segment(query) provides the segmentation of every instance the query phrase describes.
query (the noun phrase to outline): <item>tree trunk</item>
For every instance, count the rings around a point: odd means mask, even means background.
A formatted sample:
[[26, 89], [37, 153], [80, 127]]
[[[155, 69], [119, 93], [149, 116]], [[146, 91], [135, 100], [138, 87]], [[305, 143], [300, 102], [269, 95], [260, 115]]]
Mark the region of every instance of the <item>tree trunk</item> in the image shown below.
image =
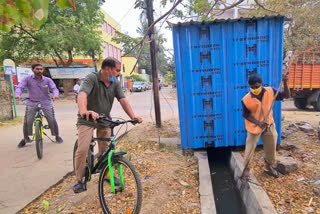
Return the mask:
[[91, 55], [93, 63], [93, 67], [95, 68], [95, 72], [97, 72], [97, 68], [96, 64], [95, 53], [93, 49], [91, 52]]
[[73, 87], [73, 81], [74, 83], [73, 79], [62, 79], [63, 86], [64, 92], [64, 97], [67, 98], [69, 94], [69, 93]]

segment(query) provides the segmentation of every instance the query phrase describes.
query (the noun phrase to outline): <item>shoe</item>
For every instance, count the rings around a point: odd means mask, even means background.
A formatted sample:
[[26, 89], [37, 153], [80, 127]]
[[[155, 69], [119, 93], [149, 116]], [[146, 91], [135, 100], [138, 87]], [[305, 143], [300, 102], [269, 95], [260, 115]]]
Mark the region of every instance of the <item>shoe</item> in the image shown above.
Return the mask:
[[[120, 180], [116, 177], [114, 177], [114, 185], [116, 186], [120, 186]], [[108, 175], [104, 180], [110, 183], [110, 179]]]
[[62, 143], [63, 141], [63, 140], [60, 136], [56, 136], [56, 142], [58, 143]]
[[85, 185], [83, 183], [79, 182], [78, 183], [74, 185], [73, 189], [74, 193], [80, 193], [87, 190]]
[[274, 168], [270, 166], [271, 167], [266, 168], [264, 171], [265, 173], [276, 178], [279, 178], [279, 174], [278, 173]]
[[31, 143], [32, 141], [28, 136], [27, 139], [24, 141], [27, 143]]
[[21, 148], [25, 146], [26, 144], [26, 143], [25, 139], [23, 139], [19, 142], [18, 147], [19, 148]]

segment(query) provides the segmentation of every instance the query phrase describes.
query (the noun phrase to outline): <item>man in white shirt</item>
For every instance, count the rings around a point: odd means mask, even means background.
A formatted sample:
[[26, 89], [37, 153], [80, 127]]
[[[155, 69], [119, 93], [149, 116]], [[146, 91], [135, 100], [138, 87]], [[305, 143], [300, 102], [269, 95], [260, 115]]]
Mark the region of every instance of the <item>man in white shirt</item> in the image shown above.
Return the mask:
[[75, 94], [76, 98], [76, 102], [77, 101], [77, 97], [80, 90], [80, 88], [81, 80], [79, 79], [77, 79], [76, 83], [73, 88], [73, 90]]

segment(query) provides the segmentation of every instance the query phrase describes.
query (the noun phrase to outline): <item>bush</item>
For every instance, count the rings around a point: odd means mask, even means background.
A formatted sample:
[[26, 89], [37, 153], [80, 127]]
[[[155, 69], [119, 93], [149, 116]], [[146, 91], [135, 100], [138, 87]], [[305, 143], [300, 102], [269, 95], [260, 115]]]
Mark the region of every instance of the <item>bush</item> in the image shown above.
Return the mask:
[[146, 82], [146, 80], [140, 76], [136, 74], [133, 74], [133, 75], [125, 77], [126, 79], [130, 79], [134, 81]]

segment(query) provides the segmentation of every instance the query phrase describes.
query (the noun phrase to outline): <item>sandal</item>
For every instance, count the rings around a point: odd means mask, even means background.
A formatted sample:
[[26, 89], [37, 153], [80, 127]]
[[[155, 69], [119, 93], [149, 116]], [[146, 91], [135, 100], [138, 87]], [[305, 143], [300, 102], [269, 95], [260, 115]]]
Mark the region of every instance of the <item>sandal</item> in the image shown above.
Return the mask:
[[265, 160], [267, 159], [264, 159], [265, 161], [266, 168], [264, 170], [265, 173], [276, 178], [279, 178], [279, 175], [276, 169]]

